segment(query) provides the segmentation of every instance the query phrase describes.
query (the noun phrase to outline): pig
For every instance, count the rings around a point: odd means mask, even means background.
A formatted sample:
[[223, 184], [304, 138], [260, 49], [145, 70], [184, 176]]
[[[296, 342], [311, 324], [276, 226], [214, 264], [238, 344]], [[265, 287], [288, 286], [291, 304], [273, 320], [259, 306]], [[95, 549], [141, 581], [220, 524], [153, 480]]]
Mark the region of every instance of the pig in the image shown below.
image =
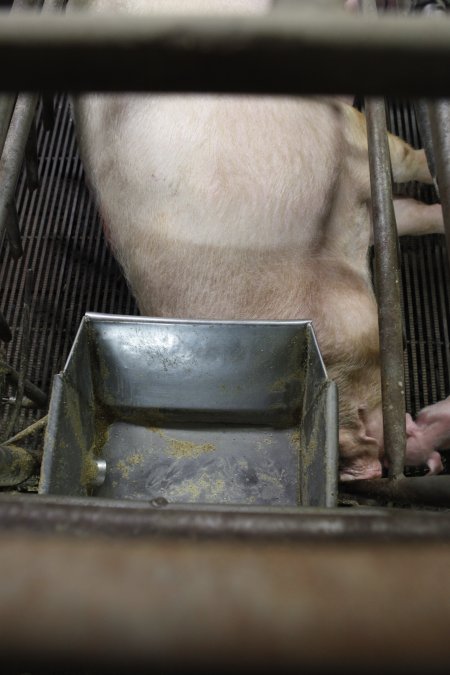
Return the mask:
[[[311, 320], [329, 376], [337, 383], [339, 394], [339, 419], [340, 480], [380, 477], [384, 459], [381, 404], [377, 308], [368, 266], [368, 250], [371, 238], [370, 187], [365, 116], [338, 98], [210, 95], [87, 95], [78, 96], [74, 102], [75, 123], [87, 178], [95, 194], [108, 239], [124, 271], [143, 315], [189, 319], [254, 320]], [[94, 12], [113, 10], [117, 12], [249, 14], [270, 11], [269, 0], [80, 0], [71, 6], [82, 4]], [[394, 202], [400, 234], [444, 231], [440, 205], [429, 206], [407, 198]], [[432, 182], [424, 154], [392, 135], [388, 136], [395, 182]], [[442, 469], [433, 448], [419, 453], [411, 446], [407, 462], [427, 464], [432, 474]]]
[[420, 464], [426, 461], [431, 468], [434, 463], [439, 470], [441, 460], [438, 452], [430, 453], [430, 448], [435, 449], [450, 449], [450, 396], [444, 400], [424, 408], [419, 413], [415, 421], [407, 414], [406, 428], [407, 434], [407, 451], [408, 457], [414, 460], [414, 464]]

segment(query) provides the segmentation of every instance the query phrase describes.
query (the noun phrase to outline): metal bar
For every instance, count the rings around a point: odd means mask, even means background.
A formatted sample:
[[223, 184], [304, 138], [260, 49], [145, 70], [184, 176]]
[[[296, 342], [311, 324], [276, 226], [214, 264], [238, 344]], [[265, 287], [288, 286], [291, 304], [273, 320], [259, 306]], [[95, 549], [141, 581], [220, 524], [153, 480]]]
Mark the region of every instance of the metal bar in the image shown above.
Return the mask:
[[[330, 93], [351, 94], [364, 88], [366, 94], [424, 95], [433, 96], [450, 94], [450, 21], [423, 20], [418, 17], [391, 16], [387, 13], [377, 20], [330, 10], [326, 12], [300, 9], [293, 11], [277, 11], [266, 15], [234, 17], [152, 16], [77, 15], [65, 16], [6, 16], [0, 20], [0, 61], [15, 64], [1, 72], [0, 88], [5, 91], [24, 90], [99, 90], [210, 91], [283, 94]], [[416, 71], [427, 71], [427, 78], [422, 82]]]
[[377, 292], [380, 338], [380, 358], [384, 443], [385, 451], [389, 459], [389, 477], [394, 478], [402, 477], [406, 442], [405, 425], [404, 373], [403, 364], [403, 337], [400, 290], [401, 281], [398, 257], [398, 243], [392, 197], [392, 183], [384, 101], [370, 98], [366, 103], [370, 175], [372, 195], [372, 206], [375, 260], [375, 275]]
[[[385, 452], [389, 460], [389, 477], [396, 479], [403, 476], [406, 437], [405, 426], [404, 374], [403, 361], [403, 335], [400, 288], [401, 278], [398, 256], [398, 243], [392, 192], [392, 177], [387, 132], [385, 102], [381, 99], [366, 99], [365, 107], [367, 125], [374, 245], [375, 257], [374, 261], [380, 337], [380, 361], [384, 446]], [[362, 6], [364, 13], [375, 16], [377, 12], [375, 0], [363, 0]]]
[[8, 204], [6, 216], [5, 230], [7, 235], [10, 253], [14, 260], [18, 260], [23, 254], [23, 250], [19, 226], [19, 221], [16, 206], [14, 200]]
[[8, 131], [12, 114], [13, 113], [16, 97], [12, 94], [6, 94], [4, 95], [0, 95], [0, 156], [1, 156]]
[[53, 127], [55, 120], [55, 114], [53, 96], [50, 94], [45, 94], [42, 98], [43, 124], [45, 131], [50, 131]]
[[[17, 100], [2, 154], [0, 160], [0, 239], [7, 225], [11, 223], [9, 216], [12, 202], [13, 203], [15, 190], [22, 164], [28, 137], [31, 128], [38, 99], [37, 95], [20, 94]], [[13, 242], [13, 247], [17, 242], [17, 238], [21, 239], [19, 233], [10, 231], [8, 235], [9, 243]]]
[[393, 481], [386, 479], [380, 479], [368, 481], [355, 481], [347, 483], [343, 488], [347, 493], [361, 496], [378, 498], [387, 502], [392, 502], [399, 505], [421, 504], [431, 506], [450, 507], [450, 475], [442, 476], [428, 476], [405, 478], [399, 481]]
[[[190, 539], [229, 539], [255, 542], [259, 540], [327, 542], [336, 541], [381, 542], [450, 540], [450, 513], [378, 508], [338, 509], [304, 508], [300, 509], [255, 507], [209, 506], [168, 506], [158, 500], [151, 502], [124, 501], [64, 496], [49, 496], [0, 494], [0, 531], [25, 531], [31, 534], [57, 534], [84, 537], [88, 535], [132, 538], [179, 537]], [[373, 482], [359, 481], [370, 487]], [[392, 482], [385, 481], [392, 490]], [[432, 480], [441, 480], [441, 476]], [[404, 479], [410, 481], [421, 479]]]
[[14, 444], [27, 438], [31, 435], [46, 428], [48, 420], [48, 415], [45, 416], [35, 422], [4, 442], [3, 444], [4, 446]]
[[37, 189], [39, 185], [39, 170], [38, 165], [37, 142], [36, 124], [35, 119], [33, 119], [25, 150], [25, 160], [27, 184], [28, 188], [31, 192]]
[[[421, 125], [421, 133], [425, 132], [425, 147], [432, 174], [436, 180], [443, 213], [448, 263], [450, 268], [450, 100], [439, 100], [434, 102], [421, 100], [418, 105], [419, 111], [419, 121]], [[446, 12], [446, 3], [441, 0], [430, 1], [426, 3], [416, 3], [421, 15], [426, 18], [445, 21], [449, 18]]]
[[[24, 394], [37, 403], [40, 408], [45, 408], [48, 403], [48, 395], [32, 383], [25, 379]], [[13, 384], [17, 385], [19, 377], [19, 373], [11, 366], [0, 360], [0, 367], [6, 371], [7, 377]]]
[[448, 646], [448, 627], [450, 620], [450, 546], [441, 544], [379, 544], [376, 548], [359, 543], [285, 546], [273, 544], [251, 547], [234, 542], [151, 541], [145, 542], [34, 538], [19, 535], [1, 537], [0, 567], [4, 581], [0, 587], [0, 610], [2, 665], [6, 672], [67, 672], [84, 672], [87, 663], [93, 672], [221, 672], [302, 671], [319, 673], [336, 671], [359, 672], [363, 663], [365, 672], [448, 672], [450, 657]]
[[435, 160], [438, 189], [443, 213], [448, 263], [450, 269], [450, 100], [440, 100], [433, 102], [428, 102], [428, 107]]
[[25, 385], [26, 373], [28, 369], [30, 346], [30, 305], [32, 278], [32, 271], [27, 269], [25, 281], [25, 296], [22, 310], [21, 333], [20, 366], [16, 394], [16, 404], [13, 409], [5, 433], [5, 439], [9, 438], [13, 432], [21, 410], [21, 405], [25, 390]]
[[12, 338], [12, 334], [8, 324], [2, 313], [0, 311], [0, 339], [5, 342], [9, 342]]

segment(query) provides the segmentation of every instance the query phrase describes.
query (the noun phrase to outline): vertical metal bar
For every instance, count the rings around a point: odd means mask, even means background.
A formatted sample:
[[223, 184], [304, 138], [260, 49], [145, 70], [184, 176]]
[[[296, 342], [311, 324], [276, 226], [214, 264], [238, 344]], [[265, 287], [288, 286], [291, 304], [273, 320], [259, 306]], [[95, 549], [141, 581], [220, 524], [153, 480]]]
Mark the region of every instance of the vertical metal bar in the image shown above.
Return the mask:
[[26, 175], [28, 188], [31, 192], [38, 188], [39, 184], [38, 153], [37, 155], [37, 136], [35, 119], [33, 119], [25, 150], [25, 155]]
[[16, 98], [14, 94], [2, 94], [0, 97], [0, 156], [1, 156], [8, 131], [13, 111]]
[[16, 401], [9, 421], [5, 433], [5, 439], [9, 439], [13, 432], [20, 413], [22, 401], [25, 391], [25, 380], [29, 362], [30, 340], [30, 310], [33, 276], [32, 270], [27, 270], [25, 282], [25, 295], [22, 313], [22, 318], [20, 367], [16, 393]]
[[[6, 227], [7, 221], [12, 222], [9, 218], [10, 206], [14, 199], [15, 190], [22, 164], [28, 137], [31, 128], [38, 99], [37, 95], [21, 94], [17, 100], [11, 121], [0, 162], [0, 238]], [[17, 231], [14, 236], [20, 237]], [[9, 233], [8, 237], [11, 242]]]
[[20, 233], [18, 216], [15, 202], [13, 201], [7, 206], [6, 225], [6, 231], [11, 255], [14, 260], [18, 260], [23, 254], [23, 250]]
[[447, 258], [450, 270], [450, 101], [446, 100], [437, 100], [439, 101], [429, 102], [428, 106], [431, 130], [436, 167], [437, 180], [443, 215], [446, 241], [447, 251]]
[[386, 123], [384, 101], [379, 99], [367, 99], [366, 104], [370, 173], [372, 197], [375, 261], [375, 272], [377, 288], [380, 337], [380, 356], [384, 443], [386, 453], [389, 459], [389, 477], [398, 478], [403, 475], [405, 444], [406, 440], [405, 429], [404, 373], [403, 364], [403, 336], [401, 316], [400, 285], [400, 276], [396, 227], [392, 198], [392, 181]]
[[[402, 328], [400, 287], [401, 279], [398, 256], [398, 243], [392, 195], [392, 179], [386, 121], [385, 100], [368, 98], [365, 104], [367, 124], [375, 255], [375, 274], [377, 289], [380, 338], [380, 360], [384, 440], [385, 451], [389, 459], [389, 478], [397, 479], [403, 476], [406, 438], [405, 425], [404, 373], [403, 360], [403, 333]], [[363, 0], [363, 10], [368, 13], [376, 13], [376, 3], [372, 0]]]
[[55, 120], [55, 112], [54, 107], [53, 96], [46, 94], [42, 96], [43, 123], [45, 131], [50, 131], [53, 127]]

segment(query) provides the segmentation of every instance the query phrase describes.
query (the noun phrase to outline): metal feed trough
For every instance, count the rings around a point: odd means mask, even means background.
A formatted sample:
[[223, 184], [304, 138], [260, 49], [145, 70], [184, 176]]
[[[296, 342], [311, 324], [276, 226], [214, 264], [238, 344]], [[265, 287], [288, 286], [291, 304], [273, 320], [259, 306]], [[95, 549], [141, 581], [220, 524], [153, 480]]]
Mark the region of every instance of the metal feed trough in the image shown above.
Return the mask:
[[219, 504], [285, 506], [337, 506], [337, 398], [335, 385], [327, 378], [311, 325], [306, 322], [266, 323], [170, 321], [141, 318], [86, 315], [63, 373], [55, 379], [43, 456], [40, 490], [43, 494], [146, 500], [161, 504]]
[[[53, 16], [64, 0], [15, 0], [12, 14], [0, 19], [1, 96], [0, 101], [0, 228], [16, 266], [3, 259], [0, 275], [7, 308], [0, 320], [0, 339], [11, 339], [7, 360], [0, 354], [0, 379], [14, 384], [6, 429], [35, 421], [46, 408], [51, 378], [57, 372], [48, 421], [39, 496], [29, 475], [41, 463], [40, 447], [28, 443], [29, 429], [15, 435], [0, 451], [0, 466], [12, 481], [0, 496], [0, 644], [3, 666], [11, 672], [116, 672], [227, 668], [332, 670], [338, 664], [350, 672], [363, 669], [447, 672], [450, 662], [447, 648], [450, 546], [449, 476], [403, 477], [404, 399], [389, 384], [401, 380], [403, 350], [399, 300], [403, 302], [407, 409], [412, 412], [450, 393], [449, 276], [443, 237], [402, 244], [403, 298], [392, 296], [399, 278], [394, 227], [390, 212], [390, 183], [383, 103], [366, 99], [373, 190], [375, 259], [380, 315], [385, 443], [392, 465], [390, 478], [353, 485], [358, 495], [340, 494], [342, 508], [336, 509], [335, 398], [308, 324], [216, 324], [88, 315], [74, 343], [74, 331], [87, 310], [113, 314], [137, 314], [134, 302], [101, 235], [98, 217], [84, 185], [67, 102], [54, 91], [108, 90], [254, 93], [284, 95], [351, 93], [421, 97], [450, 97], [450, 27], [445, 2], [396, 2], [401, 13], [351, 17], [337, 10], [340, 0], [277, 0], [271, 15], [219, 20], [176, 16], [144, 20]], [[418, 103], [420, 131], [436, 174], [450, 244], [450, 130], [447, 102]], [[414, 118], [395, 104], [389, 114], [390, 128], [419, 145]], [[378, 503], [433, 504], [441, 510], [376, 508]], [[43, 5], [43, 13], [22, 15], [21, 10]], [[188, 360], [196, 359], [196, 368], [189, 372]], [[375, 5], [363, 2], [367, 14]], [[43, 429], [44, 417], [32, 429]]]

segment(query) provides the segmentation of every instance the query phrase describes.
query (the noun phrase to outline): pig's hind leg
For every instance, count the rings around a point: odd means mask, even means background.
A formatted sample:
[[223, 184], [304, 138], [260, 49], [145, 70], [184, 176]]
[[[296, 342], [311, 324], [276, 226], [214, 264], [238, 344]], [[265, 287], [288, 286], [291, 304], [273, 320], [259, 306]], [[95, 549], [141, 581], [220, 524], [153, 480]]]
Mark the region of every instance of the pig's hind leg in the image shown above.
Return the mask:
[[397, 231], [399, 236], [411, 235], [444, 234], [444, 226], [442, 209], [440, 204], [435, 204], [429, 205], [411, 198], [401, 197], [394, 197], [394, 205], [397, 227]]
[[[397, 224], [397, 229], [399, 236], [412, 235], [420, 235], [436, 233], [443, 234], [444, 230], [443, 216], [440, 204], [428, 205], [411, 198], [401, 197], [394, 197], [394, 206]], [[407, 143], [395, 135], [389, 134], [389, 144], [394, 182], [401, 183], [416, 181], [432, 185], [433, 180], [429, 170], [424, 150], [415, 150]]]

